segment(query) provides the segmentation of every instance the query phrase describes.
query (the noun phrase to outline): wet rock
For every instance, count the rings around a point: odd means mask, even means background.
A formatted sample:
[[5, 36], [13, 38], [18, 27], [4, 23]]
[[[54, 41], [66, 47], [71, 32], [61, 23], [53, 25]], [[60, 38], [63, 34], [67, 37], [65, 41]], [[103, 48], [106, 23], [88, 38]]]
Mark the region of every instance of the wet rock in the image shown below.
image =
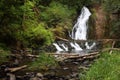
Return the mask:
[[16, 80], [24, 80], [23, 76], [16, 76]]
[[37, 77], [33, 77], [35, 78], [30, 78], [30, 80], [43, 80]]
[[41, 77], [42, 79], [43, 75], [42, 73], [37, 73], [36, 75], [37, 77]]
[[16, 80], [16, 76], [15, 75], [11, 73], [7, 73], [8, 77], [9, 75], [9, 80]]
[[90, 63], [89, 60], [85, 60], [83, 63], [83, 65], [86, 65]]
[[23, 77], [24, 80], [31, 80], [29, 79], [35, 77], [35, 73], [31, 72], [30, 73], [26, 73]]
[[80, 63], [78, 62], [74, 62], [72, 63], [78, 65]]
[[68, 79], [71, 80], [75, 80], [73, 77], [72, 79]]
[[19, 64], [19, 60], [17, 59], [15, 59], [13, 65], [15, 67], [17, 67]]
[[43, 78], [44, 78], [42, 73], [37, 73], [36, 76], [38, 80], [43, 80]]
[[51, 71], [49, 72], [44, 73], [44, 77], [45, 76], [49, 75], [47, 76], [53, 76], [57, 73], [53, 71]]
[[7, 69], [7, 66], [5, 65], [1, 65], [0, 68], [0, 78], [3, 78], [7, 76], [7, 71], [8, 73]]
[[31, 72], [33, 73], [27, 73], [26, 76], [24, 76], [23, 80], [43, 80], [43, 75], [40, 73], [35, 73]]
[[74, 78], [78, 77], [78, 73], [73, 72], [71, 76], [73, 78]]
[[68, 70], [69, 68], [68, 67], [64, 67], [63, 70]]
[[81, 66], [77, 68], [80, 70], [88, 70], [88, 68], [84, 66]]

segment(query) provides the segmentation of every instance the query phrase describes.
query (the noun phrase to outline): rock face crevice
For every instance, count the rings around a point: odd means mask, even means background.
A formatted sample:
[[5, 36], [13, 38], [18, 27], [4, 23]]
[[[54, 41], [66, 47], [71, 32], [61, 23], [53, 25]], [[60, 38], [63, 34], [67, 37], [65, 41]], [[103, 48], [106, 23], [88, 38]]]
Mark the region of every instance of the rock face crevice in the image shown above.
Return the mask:
[[95, 17], [94, 16], [95, 24], [94, 22], [95, 28], [95, 38], [97, 39], [101, 39], [105, 38], [105, 31], [106, 21], [107, 23], [106, 19], [106, 15], [101, 5], [96, 5], [92, 8], [94, 9]]

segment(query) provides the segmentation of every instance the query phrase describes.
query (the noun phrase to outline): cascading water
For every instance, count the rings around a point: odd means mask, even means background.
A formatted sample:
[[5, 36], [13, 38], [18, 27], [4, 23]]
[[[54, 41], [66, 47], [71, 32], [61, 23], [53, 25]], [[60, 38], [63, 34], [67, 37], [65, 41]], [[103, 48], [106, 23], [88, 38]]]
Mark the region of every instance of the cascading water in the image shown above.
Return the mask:
[[95, 41], [90, 47], [88, 44], [88, 42], [85, 43], [86, 49], [92, 49], [95, 45], [96, 47], [96, 45]]
[[70, 43], [71, 47], [72, 47], [77, 51], [81, 51], [82, 49], [75, 41], [74, 45], [71, 41]]
[[81, 15], [78, 17], [77, 22], [74, 26], [72, 30], [72, 34], [70, 36], [72, 39], [77, 40], [86, 40], [87, 39], [86, 35], [87, 37], [87, 29], [88, 27], [87, 22], [89, 18], [89, 17], [91, 14], [89, 10], [87, 9], [89, 8], [83, 7], [81, 11]]
[[57, 51], [64, 51], [57, 43], [53, 43], [54, 46], [56, 47]]
[[[87, 23], [91, 14], [88, 8], [87, 7], [83, 7], [81, 11], [81, 13], [77, 20], [77, 21], [72, 30], [72, 33], [70, 35], [71, 38], [75, 40], [87, 40], [87, 32], [88, 24]], [[56, 47], [57, 51], [68, 51], [68, 47], [65, 47], [63, 43], [61, 46], [63, 48], [60, 48], [58, 44], [54, 43], [52, 44]], [[74, 48], [74, 50], [78, 51], [82, 51], [83, 49], [75, 42], [76, 43], [70, 42], [70, 46]], [[85, 44], [87, 50], [88, 49], [92, 49], [96, 44], [95, 41], [90, 47], [87, 41]]]
[[64, 48], [65, 51], [68, 51], [68, 47], [63, 44], [60, 45]]

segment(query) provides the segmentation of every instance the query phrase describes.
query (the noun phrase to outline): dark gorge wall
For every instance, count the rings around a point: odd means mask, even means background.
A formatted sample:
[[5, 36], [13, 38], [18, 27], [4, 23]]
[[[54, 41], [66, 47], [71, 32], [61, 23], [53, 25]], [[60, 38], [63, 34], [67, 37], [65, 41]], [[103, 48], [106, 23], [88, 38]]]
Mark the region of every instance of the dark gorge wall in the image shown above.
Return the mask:
[[[96, 2], [95, 5], [94, 3], [90, 9], [92, 14], [90, 19], [89, 22], [88, 35], [88, 39], [120, 39], [120, 34], [119, 36], [120, 32], [120, 13], [119, 9], [115, 10], [117, 9], [110, 11], [106, 10], [106, 6], [105, 5], [104, 7], [105, 3], [100, 3], [102, 4], [98, 3], [98, 5]], [[110, 4], [109, 7], [111, 7]]]
[[105, 38], [105, 33], [106, 19], [106, 15], [102, 7], [100, 7], [102, 6], [98, 4], [94, 4], [94, 5], [91, 9], [92, 14], [91, 17], [89, 24], [90, 24], [90, 25], [88, 29], [91, 29], [87, 31], [91, 34], [89, 34], [90, 37], [88, 38], [97, 39], [101, 39]]

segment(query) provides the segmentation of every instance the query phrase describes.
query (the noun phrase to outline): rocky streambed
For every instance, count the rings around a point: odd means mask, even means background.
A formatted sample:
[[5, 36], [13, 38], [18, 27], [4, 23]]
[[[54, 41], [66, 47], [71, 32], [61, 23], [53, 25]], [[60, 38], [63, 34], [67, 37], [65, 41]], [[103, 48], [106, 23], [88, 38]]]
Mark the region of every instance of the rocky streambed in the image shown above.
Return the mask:
[[5, 63], [0, 65], [0, 80], [80, 80], [81, 76], [84, 76], [85, 71], [87, 71], [91, 65], [98, 56], [96, 57], [92, 57], [86, 58], [88, 57], [78, 58], [80, 57], [75, 58], [71, 57], [73, 58], [68, 58], [61, 61], [58, 61], [58, 65], [60, 65], [56, 67], [54, 66], [53, 66], [45, 70], [38, 70], [32, 71], [34, 70], [29, 70], [25, 69], [27, 68], [27, 65], [25, 65], [26, 63], [25, 61], [26, 61], [29, 62], [29, 60], [28, 61], [26, 59], [27, 59], [32, 59], [30, 57], [28, 58], [29, 57], [24, 58], [25, 60], [24, 59], [24, 66], [22, 63], [22, 65], [18, 63], [17, 64], [17, 59], [13, 60], [15, 61], [11, 63]]

